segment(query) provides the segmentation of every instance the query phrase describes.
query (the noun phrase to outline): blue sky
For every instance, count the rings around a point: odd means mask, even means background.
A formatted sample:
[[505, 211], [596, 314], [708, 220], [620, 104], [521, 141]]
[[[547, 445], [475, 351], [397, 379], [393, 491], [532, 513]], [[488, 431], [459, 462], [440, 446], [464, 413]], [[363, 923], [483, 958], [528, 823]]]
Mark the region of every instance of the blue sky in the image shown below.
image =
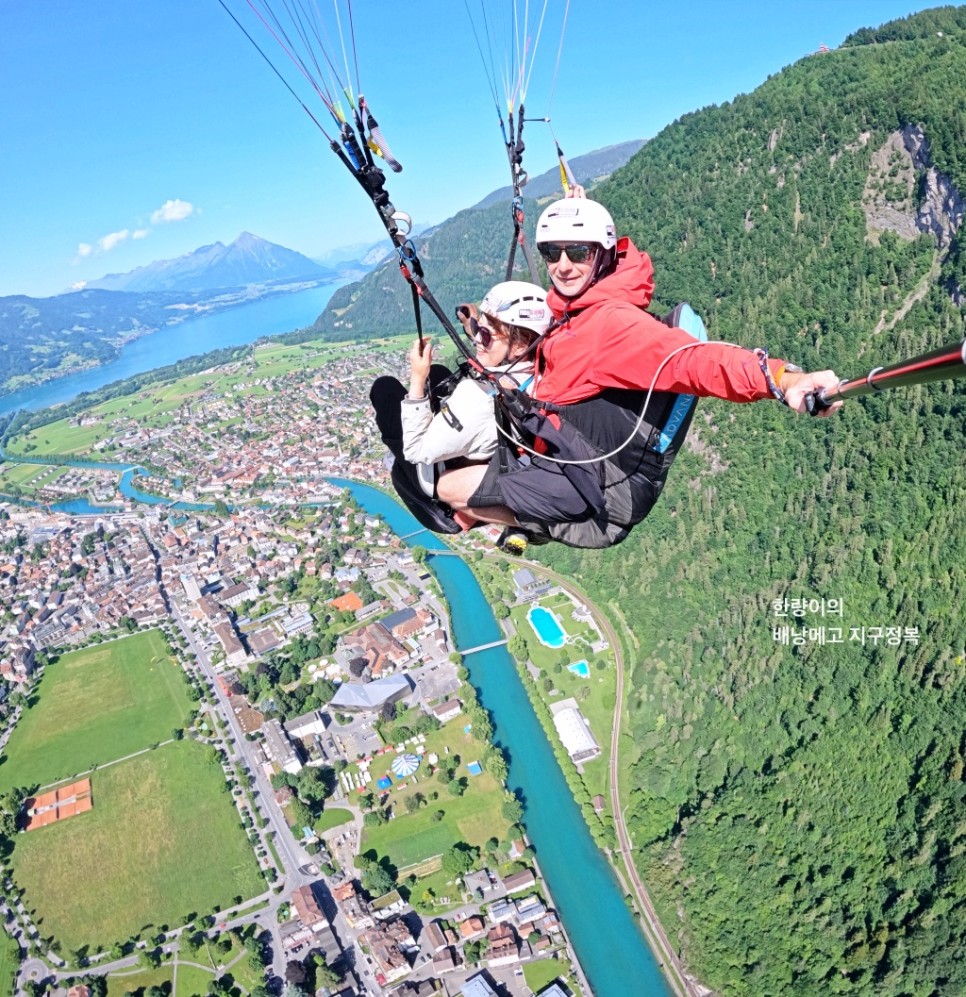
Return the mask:
[[[0, 294], [51, 295], [89, 279], [182, 254], [215, 241], [229, 242], [246, 230], [313, 257], [333, 247], [378, 239], [383, 231], [373, 209], [319, 132], [215, 0], [0, 0], [0, 191]], [[550, 0], [527, 91], [527, 115], [544, 116], [549, 106], [554, 131], [569, 156], [628, 139], [649, 137], [684, 113], [730, 100], [823, 45], [838, 46], [850, 32], [939, 4], [922, 0], [683, 0], [659, 5], [647, 0], [571, 0], [556, 86], [551, 93], [565, 0]], [[507, 182], [508, 172], [494, 104], [463, 0], [357, 0], [353, 8], [361, 85], [404, 172], [389, 179], [394, 204], [423, 224], [441, 221]], [[526, 166], [535, 175], [555, 165], [548, 127], [528, 123]], [[277, 43], [262, 31], [256, 38], [290, 80], [296, 79]], [[513, 0], [484, 0], [494, 30], [506, 21]], [[246, 24], [257, 27], [243, 0], [225, 0]], [[327, 22], [334, 25], [333, 0], [316, 0]], [[317, 97], [310, 107], [328, 129], [325, 109]], [[530, 0], [530, 23], [536, 23], [543, 0]], [[480, 0], [469, 0], [469, 7], [480, 24]], [[516, 0], [521, 19], [527, 0]]]

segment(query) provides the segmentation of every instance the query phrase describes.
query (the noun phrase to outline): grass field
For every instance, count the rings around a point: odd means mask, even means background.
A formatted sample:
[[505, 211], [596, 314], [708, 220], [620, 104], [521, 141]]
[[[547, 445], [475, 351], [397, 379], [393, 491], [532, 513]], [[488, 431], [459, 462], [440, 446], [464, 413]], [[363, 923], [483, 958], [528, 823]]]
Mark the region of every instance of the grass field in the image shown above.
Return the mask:
[[206, 760], [204, 747], [191, 740], [174, 742], [123, 763], [96, 772], [92, 778], [94, 806], [91, 812], [18, 836], [12, 860], [15, 881], [25, 890], [27, 903], [42, 919], [42, 933], [55, 935], [68, 950], [84, 945], [103, 947], [142, 931], [147, 925], [176, 924], [186, 913], [211, 910], [214, 905], [229, 906], [237, 894], [247, 899], [266, 888], [249, 843], [227, 793], [221, 767]]
[[0, 764], [0, 792], [19, 785], [46, 785], [169, 738], [173, 728], [182, 726], [191, 708], [181, 667], [171, 658], [160, 631], [149, 631], [66, 654], [46, 668], [35, 701], [25, 712], [11, 736]]
[[59, 477], [67, 472], [67, 468], [59, 468], [51, 465], [6, 463], [0, 466], [0, 491], [7, 490], [11, 488], [22, 488], [27, 489], [38, 488], [51, 484]]
[[317, 833], [321, 834], [335, 827], [351, 822], [353, 819], [353, 815], [351, 811], [341, 808], [335, 807], [329, 808], [327, 807], [315, 823], [314, 827]]
[[562, 978], [569, 983], [568, 975], [566, 971], [566, 966], [554, 959], [541, 959], [523, 965], [525, 979], [527, 986], [532, 992], [537, 993], [556, 979]]
[[17, 942], [0, 929], [0, 997], [14, 997], [16, 976], [20, 961], [20, 950]]
[[139, 969], [130, 970], [126, 972], [112, 974], [108, 976], [108, 982], [107, 997], [120, 997], [129, 992], [144, 991], [150, 987], [155, 986], [161, 987], [172, 982], [172, 968], [169, 964], [153, 970]]
[[[608, 767], [610, 751], [610, 736], [616, 699], [616, 679], [613, 650], [593, 653], [590, 644], [598, 635], [586, 622], [573, 619], [573, 603], [565, 594], [539, 600], [537, 604], [551, 610], [556, 616], [570, 639], [563, 648], [553, 649], [540, 642], [527, 618], [528, 605], [511, 609], [511, 617], [516, 628], [526, 639], [531, 660], [543, 673], [537, 683], [537, 689], [542, 699], [549, 704], [571, 697], [576, 698], [580, 710], [594, 733], [603, 752], [599, 758], [584, 765], [584, 782], [591, 795], [600, 794], [609, 799]], [[564, 659], [570, 664], [586, 660], [590, 674], [585, 678], [571, 671], [562, 663]], [[552, 679], [555, 695], [548, 694], [543, 684], [546, 677]], [[606, 663], [603, 669], [597, 668], [597, 661]]]
[[[210, 986], [215, 978], [215, 972], [207, 971], [194, 966], [179, 965], [177, 970], [176, 985], [174, 997], [205, 997], [210, 991]], [[113, 997], [109, 993], [108, 997]]]
[[[414, 788], [428, 796], [432, 791], [439, 791], [439, 798], [413, 814], [407, 814], [397, 798], [393, 798], [396, 819], [377, 828], [366, 828], [362, 844], [362, 852], [373, 848], [379, 856], [386, 856], [401, 870], [447, 851], [454, 843], [462, 841], [474, 846], [482, 846], [492, 837], [504, 839], [510, 824], [501, 816], [502, 789], [488, 773], [470, 779], [469, 788], [463, 797], [453, 799], [442, 785], [434, 780], [427, 780]], [[431, 818], [438, 809], [444, 811], [443, 819], [435, 823]]]

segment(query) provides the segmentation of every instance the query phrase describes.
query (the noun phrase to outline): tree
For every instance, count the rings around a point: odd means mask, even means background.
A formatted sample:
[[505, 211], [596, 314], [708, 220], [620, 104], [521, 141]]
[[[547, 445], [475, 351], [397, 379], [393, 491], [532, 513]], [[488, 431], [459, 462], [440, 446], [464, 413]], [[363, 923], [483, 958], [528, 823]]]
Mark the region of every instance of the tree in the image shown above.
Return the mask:
[[313, 823], [314, 816], [310, 807], [300, 799], [296, 798], [291, 800], [288, 806], [294, 822], [295, 827], [299, 828], [309, 826]]
[[520, 823], [523, 817], [523, 806], [517, 798], [509, 794], [506, 794], [501, 810], [502, 816], [511, 824], [516, 824]]
[[468, 784], [466, 778], [453, 778], [447, 785], [447, 789], [450, 795], [457, 798], [462, 796], [466, 791]]
[[485, 769], [498, 783], [505, 783], [508, 775], [508, 767], [505, 758], [499, 749], [493, 748], [488, 752], [484, 762]]
[[317, 966], [315, 983], [317, 988], [327, 987], [333, 988], [339, 985], [344, 977], [334, 968], [323, 961]]
[[464, 842], [460, 842], [450, 848], [443, 856], [442, 865], [443, 870], [450, 878], [455, 878], [471, 870], [478, 856], [478, 849], [474, 849]]
[[391, 872], [381, 864], [372, 863], [363, 873], [361, 880], [363, 888], [372, 896], [376, 897], [381, 896], [393, 889], [395, 885], [395, 881]]

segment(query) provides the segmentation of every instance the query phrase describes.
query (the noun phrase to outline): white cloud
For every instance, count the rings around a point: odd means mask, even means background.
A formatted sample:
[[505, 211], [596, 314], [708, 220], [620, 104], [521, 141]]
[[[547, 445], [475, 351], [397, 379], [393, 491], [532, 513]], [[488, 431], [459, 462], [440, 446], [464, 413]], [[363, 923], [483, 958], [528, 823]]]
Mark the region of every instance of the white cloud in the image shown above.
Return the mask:
[[146, 238], [151, 232], [147, 229], [135, 229], [131, 234], [131, 238], [136, 240]]
[[176, 198], [165, 202], [160, 208], [153, 212], [151, 218], [152, 224], [159, 224], [183, 220], [195, 213], [195, 207], [190, 203]]
[[122, 230], [105, 235], [98, 240], [98, 245], [102, 251], [106, 252], [111, 250], [129, 237], [130, 233], [128, 229], [122, 229]]
[[89, 257], [93, 251], [93, 245], [86, 243], [79, 243], [77, 250], [78, 257], [83, 258]]

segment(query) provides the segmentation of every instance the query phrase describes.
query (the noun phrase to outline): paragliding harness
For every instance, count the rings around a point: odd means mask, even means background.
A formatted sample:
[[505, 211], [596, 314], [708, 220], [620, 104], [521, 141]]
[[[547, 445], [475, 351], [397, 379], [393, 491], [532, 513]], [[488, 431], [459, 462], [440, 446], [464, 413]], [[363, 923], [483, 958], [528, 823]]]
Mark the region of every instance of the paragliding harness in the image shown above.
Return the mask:
[[[499, 388], [496, 409], [501, 431], [497, 458], [503, 496], [525, 529], [536, 538], [553, 539], [577, 547], [607, 547], [621, 542], [635, 525], [644, 519], [657, 501], [669, 471], [690, 427], [697, 400], [695, 396], [667, 392], [609, 389], [576, 404], [556, 405], [534, 398], [518, 390]], [[539, 479], [526, 470], [531, 466], [551, 468], [586, 505], [584, 517], [563, 523], [542, 520], [543, 498], [533, 490]], [[688, 304], [682, 303], [661, 319], [666, 325], [683, 329], [700, 342], [708, 339], [703, 322]], [[513, 439], [530, 443], [522, 451]], [[552, 479], [541, 476], [540, 482], [552, 487]]]

